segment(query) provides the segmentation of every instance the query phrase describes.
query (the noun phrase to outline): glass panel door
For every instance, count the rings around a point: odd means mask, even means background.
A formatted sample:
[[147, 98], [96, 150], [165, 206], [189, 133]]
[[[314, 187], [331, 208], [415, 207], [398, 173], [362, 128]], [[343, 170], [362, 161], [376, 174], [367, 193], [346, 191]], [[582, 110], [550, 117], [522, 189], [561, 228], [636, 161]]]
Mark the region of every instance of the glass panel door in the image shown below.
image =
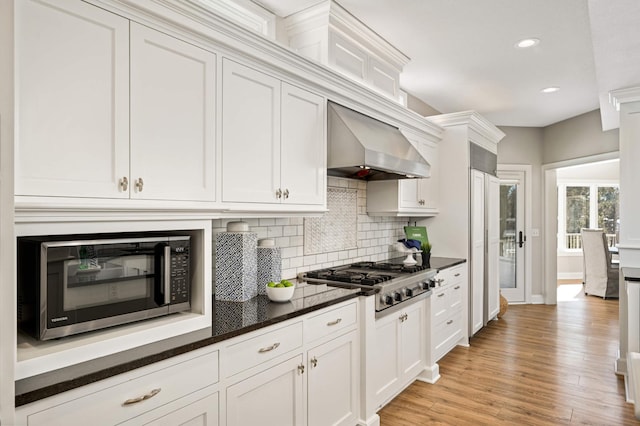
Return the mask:
[[510, 302], [525, 302], [524, 281], [524, 252], [526, 244], [526, 237], [524, 231], [524, 196], [523, 192], [524, 172], [499, 172], [500, 182], [500, 238], [499, 261], [499, 272], [501, 293]]

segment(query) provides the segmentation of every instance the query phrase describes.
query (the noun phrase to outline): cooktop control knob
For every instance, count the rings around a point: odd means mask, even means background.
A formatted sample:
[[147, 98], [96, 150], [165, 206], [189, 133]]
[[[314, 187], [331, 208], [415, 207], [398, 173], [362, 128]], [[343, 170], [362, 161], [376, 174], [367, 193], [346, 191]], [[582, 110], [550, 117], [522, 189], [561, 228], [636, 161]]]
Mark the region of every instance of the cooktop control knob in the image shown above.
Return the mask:
[[402, 301], [402, 295], [398, 292], [394, 292], [393, 296], [396, 302], [397, 301]]
[[413, 290], [410, 288], [406, 288], [405, 291], [405, 295], [408, 297], [413, 297]]
[[384, 303], [388, 305], [393, 305], [393, 297], [391, 295], [387, 294], [383, 296], [384, 298]]

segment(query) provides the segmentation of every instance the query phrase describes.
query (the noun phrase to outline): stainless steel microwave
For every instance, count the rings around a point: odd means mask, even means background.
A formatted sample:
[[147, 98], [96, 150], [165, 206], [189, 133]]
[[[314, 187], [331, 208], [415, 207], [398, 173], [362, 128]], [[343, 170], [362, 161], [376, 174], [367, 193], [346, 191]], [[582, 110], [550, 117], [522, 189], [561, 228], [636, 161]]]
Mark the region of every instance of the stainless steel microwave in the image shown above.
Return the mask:
[[190, 236], [163, 233], [152, 233], [98, 234], [64, 236], [20, 237], [17, 242], [18, 304], [18, 325], [25, 332], [40, 340], [47, 340], [165, 315], [190, 309]]

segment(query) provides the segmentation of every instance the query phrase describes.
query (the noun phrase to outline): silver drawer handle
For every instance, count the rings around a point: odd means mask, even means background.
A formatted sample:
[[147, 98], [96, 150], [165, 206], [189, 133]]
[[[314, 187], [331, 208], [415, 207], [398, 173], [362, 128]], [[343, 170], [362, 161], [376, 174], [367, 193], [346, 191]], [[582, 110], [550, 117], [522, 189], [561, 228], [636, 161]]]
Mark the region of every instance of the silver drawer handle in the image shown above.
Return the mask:
[[460, 276], [460, 273], [457, 273], [453, 275], [456, 277]]
[[262, 348], [259, 349], [259, 353], [263, 353], [271, 351], [279, 347], [280, 343], [276, 342], [270, 346]]
[[456, 286], [455, 288], [454, 286], [454, 290], [456, 290], [460, 289], [460, 286]]
[[122, 191], [127, 191], [128, 189], [129, 181], [128, 183], [128, 179], [126, 176], [121, 179], [120, 180], [119, 184], [121, 188]]
[[438, 294], [437, 297], [443, 297], [444, 295], [444, 293], [440, 293], [442, 294]]
[[327, 326], [331, 326], [339, 324], [342, 320], [341, 318], [338, 318], [335, 320], [327, 323]]
[[135, 404], [151, 398], [155, 396], [159, 393], [161, 392], [161, 388], [158, 388], [154, 389], [150, 392], [142, 396], [134, 398], [129, 399], [123, 402], [123, 406]]
[[448, 320], [446, 324], [449, 325], [453, 323], [453, 320], [449, 320], [449, 322]]

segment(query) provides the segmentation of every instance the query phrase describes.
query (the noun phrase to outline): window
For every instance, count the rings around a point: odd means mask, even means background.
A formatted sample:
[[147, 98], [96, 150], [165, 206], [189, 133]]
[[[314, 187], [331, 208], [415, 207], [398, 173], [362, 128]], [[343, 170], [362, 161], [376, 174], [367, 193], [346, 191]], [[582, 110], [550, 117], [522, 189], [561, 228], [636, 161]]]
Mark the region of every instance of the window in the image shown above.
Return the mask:
[[619, 186], [614, 184], [590, 183], [586, 184], [578, 183], [559, 184], [558, 191], [559, 222], [558, 237], [558, 249], [564, 251], [579, 251], [582, 247], [580, 232], [582, 228], [599, 228], [604, 230], [610, 247], [616, 245], [619, 237]]

